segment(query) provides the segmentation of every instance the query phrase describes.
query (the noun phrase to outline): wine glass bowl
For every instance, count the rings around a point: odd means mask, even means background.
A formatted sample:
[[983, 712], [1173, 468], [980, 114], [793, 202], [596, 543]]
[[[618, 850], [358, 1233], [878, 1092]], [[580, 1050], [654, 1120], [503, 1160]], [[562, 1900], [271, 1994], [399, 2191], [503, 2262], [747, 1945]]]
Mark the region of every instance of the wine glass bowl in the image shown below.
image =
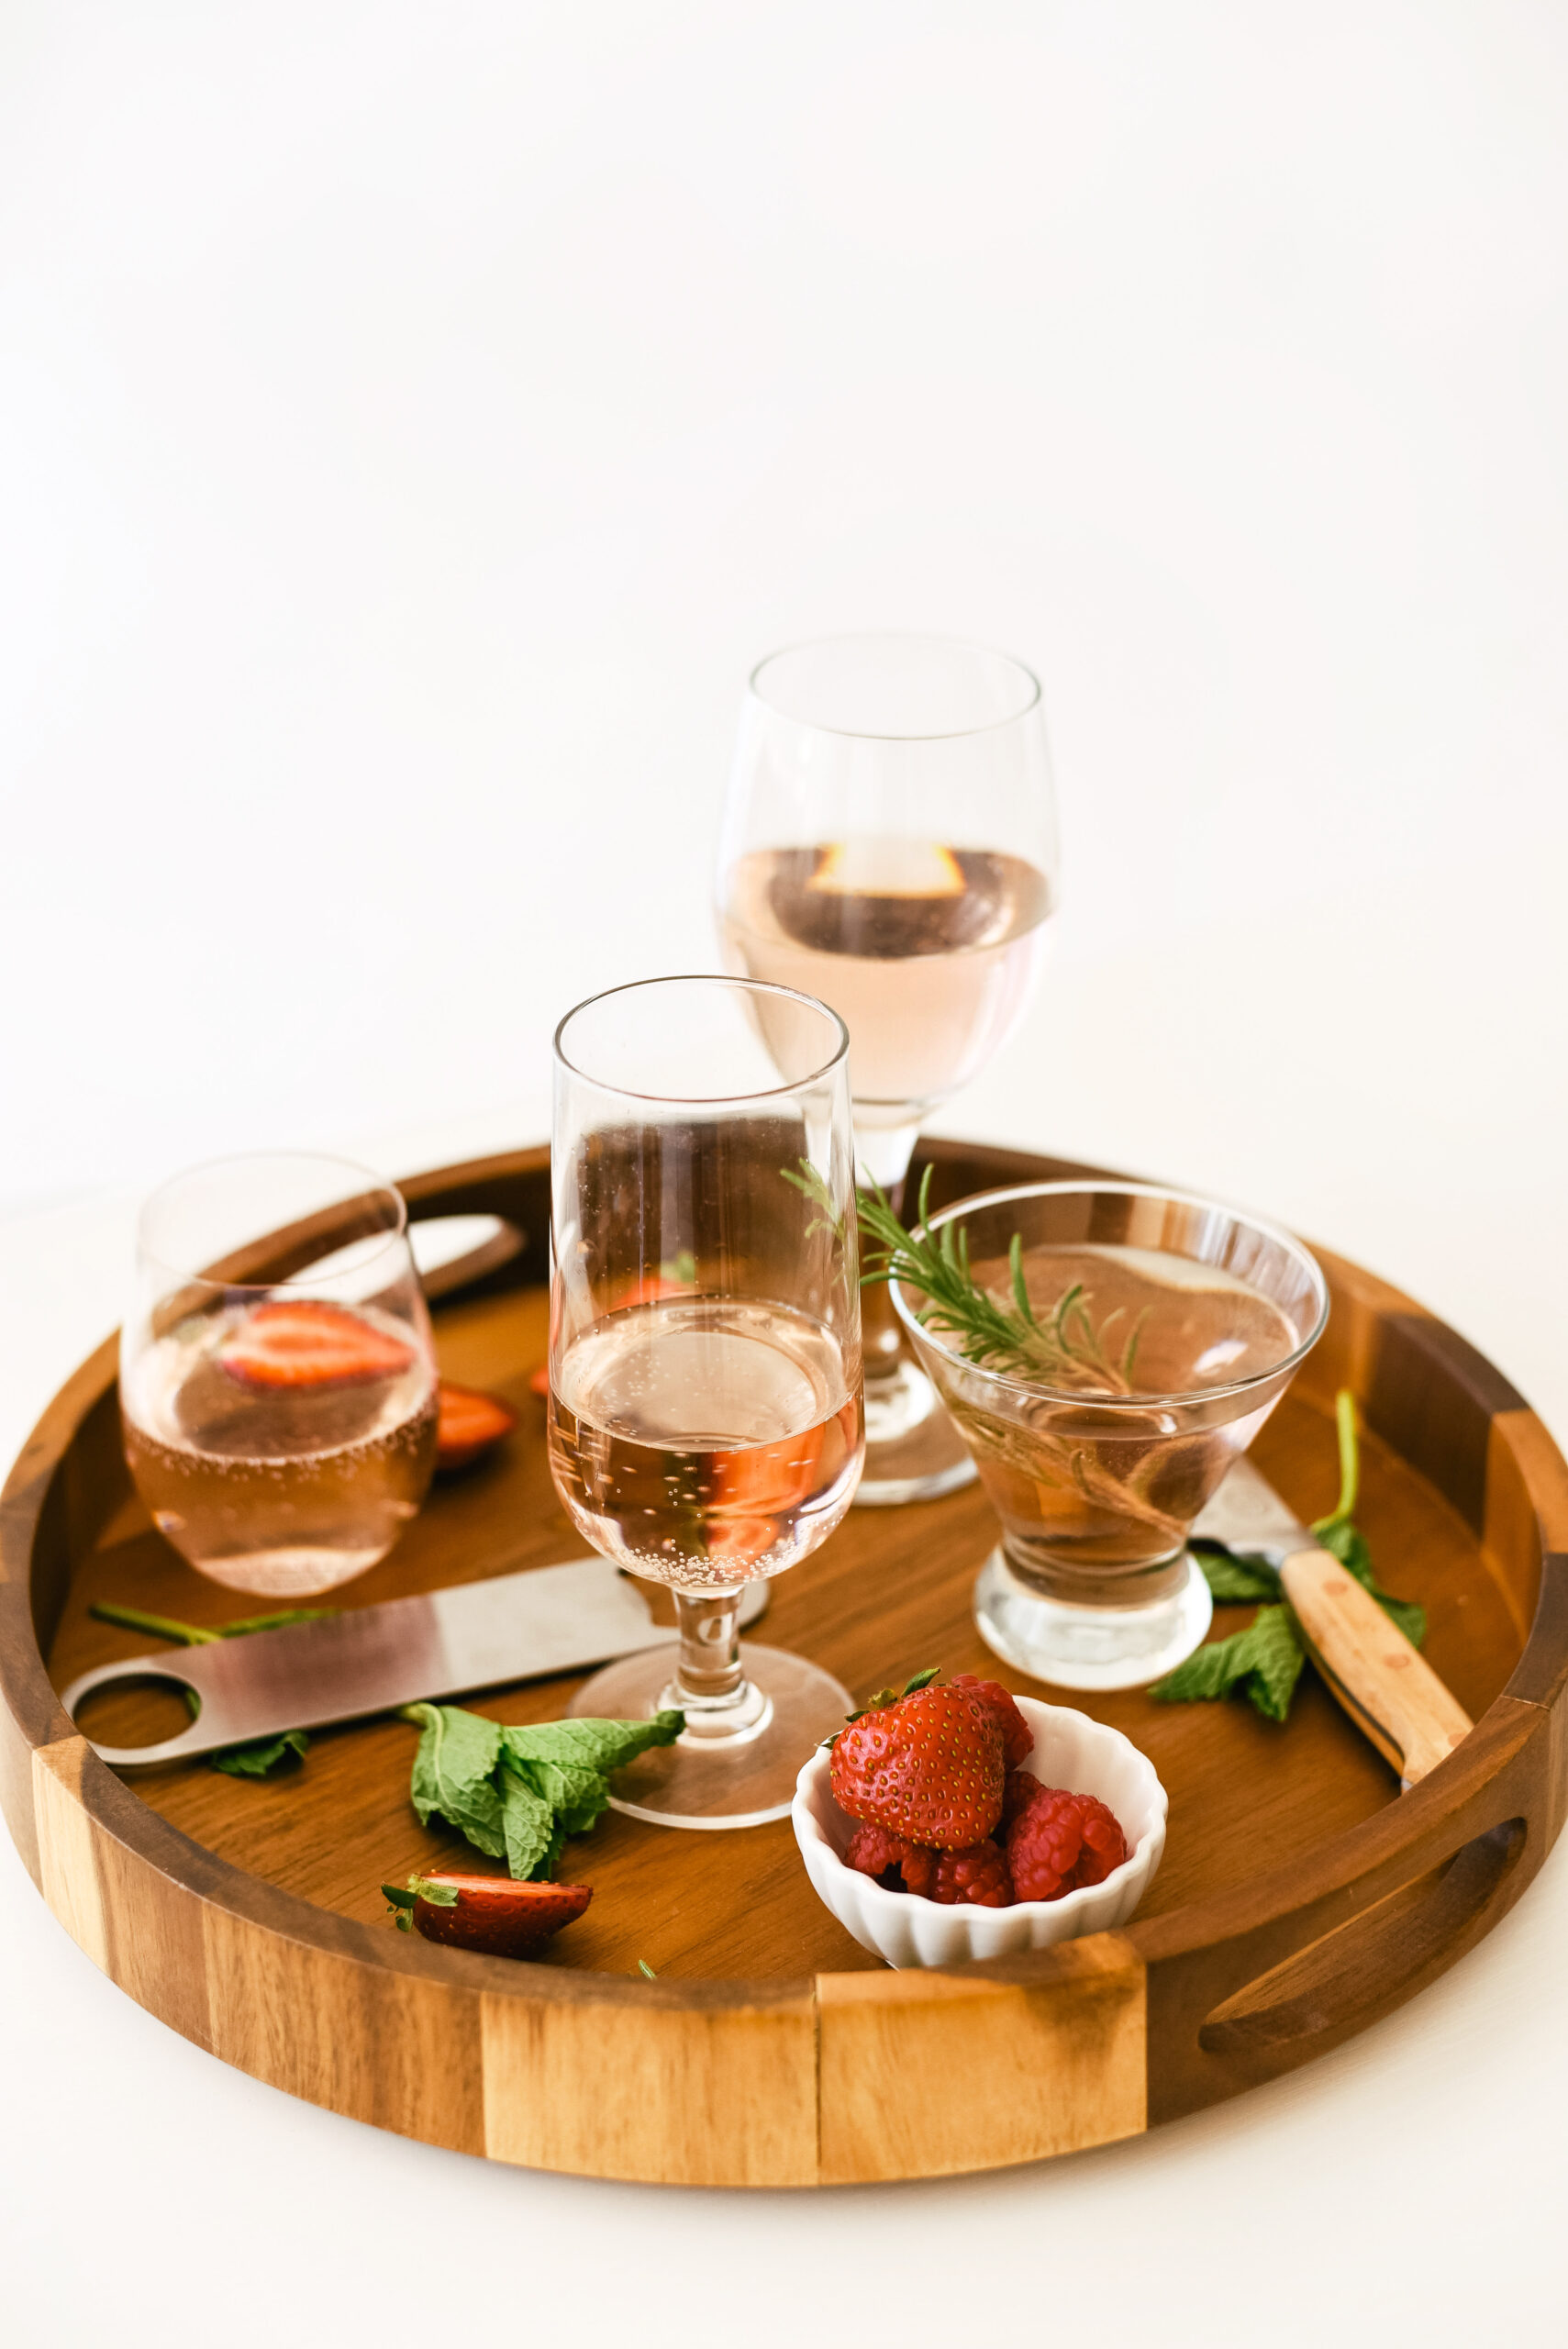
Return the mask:
[[786, 1812], [801, 1757], [850, 1708], [840, 1684], [800, 1659], [738, 1648], [737, 1610], [746, 1584], [786, 1571], [826, 1540], [851, 1501], [863, 1452], [858, 1266], [845, 1033], [838, 1017], [797, 992], [696, 975], [617, 989], [571, 1012], [556, 1034], [549, 1455], [557, 1490], [574, 1524], [601, 1554], [674, 1590], [681, 1637], [674, 1675], [665, 1648], [608, 1666], [580, 1692], [573, 1710], [627, 1718], [676, 1706], [688, 1716], [683, 1740], [634, 1765], [617, 1800], [638, 1814], [691, 1826], [735, 1825]]
[[305, 1597], [337, 1586], [378, 1563], [420, 1508], [433, 1472], [437, 1437], [437, 1381], [430, 1330], [398, 1192], [366, 1169], [335, 1158], [277, 1152], [214, 1162], [175, 1178], [149, 1198], [139, 1219], [135, 1296], [121, 1333], [120, 1405], [124, 1447], [133, 1478], [161, 1532], [200, 1572], [228, 1587], [276, 1597]]
[[[1018, 662], [984, 648], [931, 636], [865, 635], [792, 647], [765, 660], [753, 674], [744, 707], [718, 854], [717, 917], [728, 966], [749, 976], [802, 990], [832, 1005], [850, 1028], [855, 1146], [860, 1176], [898, 1197], [923, 1117], [979, 1074], [1012, 1028], [1032, 985], [1056, 897], [1058, 860], [1052, 786], [1036, 678]], [[897, 1321], [878, 1295], [865, 1310], [867, 1464], [858, 1498], [884, 1503], [936, 1496], [973, 1475], [969, 1457], [939, 1410], [929, 1381], [902, 1352]]]
[[975, 1614], [983, 1637], [1006, 1661], [1039, 1678], [1082, 1689], [1141, 1686], [1172, 1669], [1200, 1642], [1212, 1614], [1207, 1585], [1184, 1547], [1193, 1521], [1271, 1413], [1327, 1321], [1327, 1286], [1314, 1258], [1288, 1234], [1231, 1208], [1151, 1186], [1064, 1181], [988, 1193], [945, 1208], [917, 1238], [962, 1240], [972, 1280], [1018, 1331], [1018, 1351], [987, 1342], [907, 1280], [890, 1283], [895, 1311], [973, 1454], [1003, 1533], [976, 1586]]

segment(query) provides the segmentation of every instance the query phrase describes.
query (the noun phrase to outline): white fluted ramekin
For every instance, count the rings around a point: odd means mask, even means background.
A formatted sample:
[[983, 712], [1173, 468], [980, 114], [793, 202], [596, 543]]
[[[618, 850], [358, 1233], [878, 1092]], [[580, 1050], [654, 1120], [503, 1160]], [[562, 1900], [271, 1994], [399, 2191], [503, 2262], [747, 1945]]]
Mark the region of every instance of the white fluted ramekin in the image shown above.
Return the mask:
[[934, 1966], [1018, 1954], [1121, 1925], [1133, 1916], [1158, 1867], [1165, 1841], [1167, 1798], [1149, 1759], [1123, 1735], [1078, 1711], [1019, 1696], [1015, 1699], [1036, 1738], [1027, 1767], [1046, 1785], [1095, 1796], [1113, 1811], [1128, 1841], [1130, 1857], [1097, 1886], [1083, 1887], [1052, 1901], [1019, 1902], [1006, 1909], [940, 1905], [922, 1897], [893, 1891], [845, 1865], [842, 1857], [857, 1823], [840, 1812], [830, 1792], [830, 1752], [818, 1749], [799, 1774], [791, 1822], [816, 1892], [862, 1947], [897, 1967]]

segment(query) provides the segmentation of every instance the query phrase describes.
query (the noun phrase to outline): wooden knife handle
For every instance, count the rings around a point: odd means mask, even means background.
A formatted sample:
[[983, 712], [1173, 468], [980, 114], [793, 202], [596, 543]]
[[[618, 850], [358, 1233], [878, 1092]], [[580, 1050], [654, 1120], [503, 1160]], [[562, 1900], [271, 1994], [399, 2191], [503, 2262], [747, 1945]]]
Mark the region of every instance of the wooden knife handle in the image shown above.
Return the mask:
[[1280, 1571], [1283, 1586], [1332, 1694], [1409, 1785], [1421, 1778], [1458, 1745], [1473, 1725], [1449, 1690], [1375, 1600], [1329, 1552], [1313, 1546], [1286, 1558]]

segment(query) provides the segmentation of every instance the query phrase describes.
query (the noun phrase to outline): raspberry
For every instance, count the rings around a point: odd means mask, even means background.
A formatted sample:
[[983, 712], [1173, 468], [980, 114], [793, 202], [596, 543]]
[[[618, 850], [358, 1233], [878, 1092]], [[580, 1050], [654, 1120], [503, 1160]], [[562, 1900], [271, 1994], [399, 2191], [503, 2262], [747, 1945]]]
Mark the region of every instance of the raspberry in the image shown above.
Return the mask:
[[845, 1853], [846, 1865], [884, 1883], [886, 1888], [929, 1896], [938, 1856], [934, 1850], [915, 1843], [873, 1823], [863, 1823], [857, 1828]]
[[1006, 1849], [1016, 1896], [1020, 1900], [1051, 1900], [1082, 1886], [1100, 1883], [1129, 1856], [1125, 1837], [1112, 1812], [1095, 1798], [1062, 1789], [1041, 1787], [1013, 1818], [1007, 1831]]
[[1004, 1741], [1004, 1768], [1009, 1772], [1016, 1771], [1029, 1759], [1034, 1744], [1034, 1734], [1009, 1692], [997, 1683], [970, 1675], [954, 1675], [950, 1686], [969, 1691], [982, 1700], [995, 1717]]
[[1005, 1780], [1001, 1828], [1005, 1831], [1038, 1792], [1043, 1791], [1043, 1783], [1032, 1773], [1027, 1770], [1013, 1770], [1008, 1772]]
[[1078, 1798], [1084, 1808], [1083, 1847], [1074, 1875], [1076, 1886], [1098, 1884], [1129, 1858], [1129, 1847], [1120, 1825], [1106, 1805], [1089, 1795]]
[[963, 1851], [941, 1853], [938, 1858], [929, 1897], [940, 1905], [976, 1905], [997, 1908], [1012, 1905], [1014, 1895], [1006, 1855], [994, 1841], [987, 1839]]

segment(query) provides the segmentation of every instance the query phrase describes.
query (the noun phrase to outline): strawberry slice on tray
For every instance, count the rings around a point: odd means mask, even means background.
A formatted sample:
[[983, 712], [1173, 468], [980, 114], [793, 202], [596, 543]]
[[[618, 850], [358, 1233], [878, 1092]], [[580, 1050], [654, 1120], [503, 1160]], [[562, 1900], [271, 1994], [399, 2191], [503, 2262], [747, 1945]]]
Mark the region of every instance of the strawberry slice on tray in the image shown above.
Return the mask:
[[517, 1422], [517, 1413], [499, 1397], [442, 1380], [439, 1387], [437, 1469], [448, 1471], [464, 1467], [514, 1430]]
[[592, 1898], [591, 1887], [544, 1881], [524, 1881], [445, 1869], [409, 1877], [406, 1887], [385, 1883], [382, 1887], [401, 1930], [416, 1932], [429, 1940], [503, 1957], [530, 1956], [558, 1932], [582, 1915]]
[[262, 1303], [249, 1313], [217, 1354], [224, 1370], [243, 1385], [260, 1388], [295, 1389], [343, 1386], [392, 1377], [406, 1370], [415, 1359], [415, 1348], [346, 1308], [314, 1299]]

